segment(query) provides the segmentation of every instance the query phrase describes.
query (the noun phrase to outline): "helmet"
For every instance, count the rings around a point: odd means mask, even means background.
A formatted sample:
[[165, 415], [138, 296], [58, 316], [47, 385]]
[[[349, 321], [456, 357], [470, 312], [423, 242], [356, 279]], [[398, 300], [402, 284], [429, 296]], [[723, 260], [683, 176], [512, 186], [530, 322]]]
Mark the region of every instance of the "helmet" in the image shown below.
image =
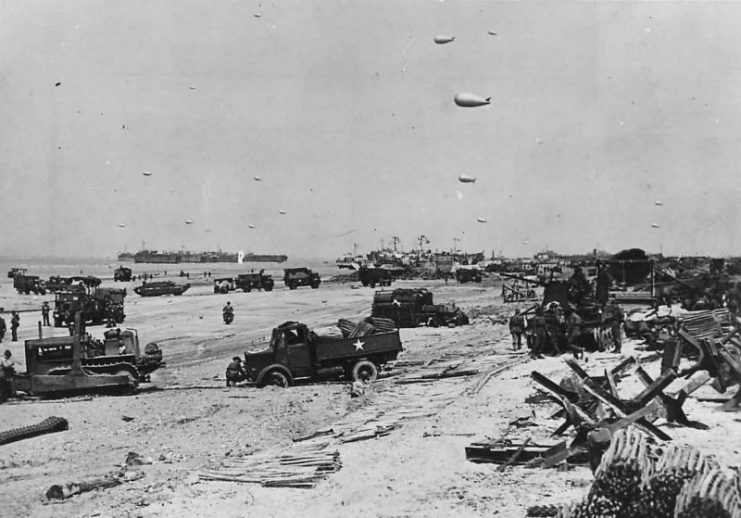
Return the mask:
[[241, 358], [237, 356], [235, 356], [234, 358], [233, 356], [233, 361], [237, 362], [241, 362]]
[[226, 304], [229, 305], [231, 304], [230, 301], [227, 301]]

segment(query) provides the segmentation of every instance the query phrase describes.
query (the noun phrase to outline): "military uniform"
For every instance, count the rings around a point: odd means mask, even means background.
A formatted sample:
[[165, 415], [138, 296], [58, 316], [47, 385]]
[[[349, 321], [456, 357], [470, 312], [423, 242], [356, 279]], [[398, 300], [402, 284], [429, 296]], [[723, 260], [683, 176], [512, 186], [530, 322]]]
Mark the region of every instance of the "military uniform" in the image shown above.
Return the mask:
[[48, 302], [44, 302], [41, 309], [42, 313], [42, 325], [45, 326], [51, 326], [49, 318], [50, 308]]
[[17, 312], [13, 311], [11, 319], [11, 341], [18, 341], [17, 330], [20, 324], [20, 318]]
[[576, 344], [576, 341], [581, 331], [582, 319], [577, 313], [572, 311], [567, 317], [566, 322], [566, 327], [567, 341], [566, 346], [573, 351], [575, 356], [583, 353], [583, 349]]
[[531, 354], [534, 356], [540, 356], [547, 339], [547, 330], [546, 321], [542, 313], [536, 313], [534, 317], [529, 320], [529, 322], [532, 332], [532, 347]]
[[621, 353], [622, 341], [622, 324], [624, 320], [624, 315], [622, 309], [616, 305], [611, 326], [611, 331], [614, 348], [614, 353]]
[[512, 335], [513, 341], [513, 349], [517, 350], [521, 349], [521, 338], [523, 333], [525, 329], [525, 324], [524, 317], [518, 312], [510, 318], [509, 323], [509, 328]]
[[240, 357], [234, 357], [232, 362], [228, 366], [226, 370], [226, 384], [228, 388], [232, 382], [235, 386], [237, 382], [242, 381], [246, 379], [246, 372], [243, 367], [241, 361]]
[[14, 362], [11, 357], [9, 351], [6, 351], [5, 355], [0, 361], [0, 402], [6, 401], [9, 397], [13, 395], [12, 380], [15, 370]]

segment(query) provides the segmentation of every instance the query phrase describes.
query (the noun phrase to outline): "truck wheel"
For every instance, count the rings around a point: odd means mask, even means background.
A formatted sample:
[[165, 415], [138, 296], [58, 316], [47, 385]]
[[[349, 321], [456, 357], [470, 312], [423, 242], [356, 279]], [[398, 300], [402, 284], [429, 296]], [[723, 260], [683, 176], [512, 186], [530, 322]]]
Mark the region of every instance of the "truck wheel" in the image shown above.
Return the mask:
[[287, 285], [290, 290], [295, 290], [297, 287], [295, 283], [291, 282], [290, 281]]
[[320, 283], [320, 281], [316, 280], [318, 281], [312, 281], [310, 284], [310, 285], [312, 289], [316, 289], [319, 287]]
[[375, 288], [376, 284], [376, 282], [374, 281], [370, 281], [370, 286], [373, 290]]
[[252, 287], [249, 284], [244, 287], [243, 291], [247, 293], [251, 292]]
[[263, 382], [263, 386], [271, 385], [285, 388], [290, 385], [288, 378], [281, 372], [277, 371], [273, 371], [268, 374], [265, 378]]
[[358, 381], [370, 382], [376, 380], [378, 375], [378, 370], [375, 364], [367, 360], [363, 360], [356, 363], [353, 368], [352, 373], [353, 380]]
[[268, 282], [263, 285], [264, 290], [267, 292], [269, 292], [273, 290], [274, 284], [273, 282]]
[[440, 326], [440, 323], [437, 317], [431, 317], [428, 321], [427, 325], [430, 327], [436, 328]]

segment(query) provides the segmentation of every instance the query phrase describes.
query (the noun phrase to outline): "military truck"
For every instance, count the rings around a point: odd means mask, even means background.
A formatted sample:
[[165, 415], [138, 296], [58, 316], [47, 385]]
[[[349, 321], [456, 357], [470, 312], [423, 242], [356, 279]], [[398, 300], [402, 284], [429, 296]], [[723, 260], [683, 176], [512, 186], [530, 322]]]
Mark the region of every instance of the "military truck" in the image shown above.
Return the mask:
[[41, 280], [38, 276], [18, 274], [13, 277], [13, 286], [19, 294], [29, 294], [31, 293], [41, 295], [46, 295], [46, 290], [45, 281]]
[[134, 288], [135, 293], [141, 296], [181, 295], [190, 288], [190, 284], [178, 284], [172, 281], [160, 281], [156, 282], [146, 283]]
[[372, 381], [376, 379], [380, 368], [396, 358], [403, 349], [398, 330], [359, 337], [347, 338], [321, 338], [312, 335], [305, 324], [290, 321], [282, 324], [273, 330], [268, 347], [256, 352], [245, 352], [245, 369], [249, 379], [259, 387], [270, 385], [285, 387], [292, 385], [296, 380], [303, 379], [311, 380], [344, 376], [345, 379]]
[[132, 277], [132, 269], [127, 267], [119, 266], [114, 272], [114, 282], [127, 282], [131, 281]]
[[64, 327], [73, 322], [76, 311], [81, 312], [81, 320], [86, 325], [100, 325], [106, 321], [109, 309], [113, 312], [114, 322], [120, 324], [125, 320], [124, 305], [124, 300], [127, 294], [125, 289], [107, 288], [98, 288], [90, 292], [78, 289], [58, 292], [55, 295], [55, 305], [53, 313], [54, 327]]
[[288, 268], [284, 269], [284, 283], [289, 289], [294, 290], [300, 286], [311, 286], [312, 289], [317, 289], [321, 282], [319, 274], [311, 271], [311, 269], [304, 267], [298, 268]]
[[46, 288], [48, 292], [56, 293], [60, 291], [69, 290], [72, 282], [70, 278], [63, 277], [59, 276], [50, 276], [49, 280], [46, 283]]
[[220, 278], [214, 279], [214, 293], [219, 294], [225, 294], [235, 290], [236, 288], [235, 280], [229, 276], [224, 278]]
[[433, 304], [433, 294], [425, 289], [408, 289], [400, 288], [390, 291], [386, 290], [376, 291], [372, 307], [372, 317], [390, 318], [400, 327], [415, 327], [424, 324], [430, 327], [466, 325], [470, 323], [468, 316], [453, 303], [441, 304]]
[[263, 289], [268, 292], [273, 290], [274, 286], [274, 281], [272, 276], [266, 274], [262, 271], [258, 273], [239, 274], [236, 279], [235, 282], [236, 289], [241, 289], [245, 292], [249, 292], [253, 289]]
[[70, 336], [33, 339], [25, 341], [25, 356], [27, 372], [17, 375], [13, 380], [14, 389], [33, 394], [44, 395], [113, 387], [133, 389], [141, 383], [150, 381], [150, 373], [165, 366], [160, 348], [154, 343], [148, 344], [141, 352], [138, 334], [135, 329], [105, 331], [103, 340], [97, 340], [86, 334], [79, 338], [79, 350], [80, 366], [83, 370], [75, 375], [73, 366], [74, 358], [75, 338]]
[[393, 279], [390, 269], [362, 266], [358, 271], [358, 277], [363, 286], [369, 286], [374, 289], [376, 285], [385, 286], [391, 286]]
[[481, 271], [478, 266], [475, 265], [471, 266], [460, 266], [457, 268], [455, 273], [456, 279], [459, 283], [473, 282], [480, 283], [482, 282], [482, 276]]
[[555, 341], [555, 345], [561, 350], [565, 350], [567, 341], [565, 321], [565, 314], [567, 309], [574, 311], [582, 320], [579, 335], [576, 339], [575, 344], [588, 350], [611, 350], [614, 344], [612, 334], [613, 324], [623, 320], [621, 308], [616, 303], [608, 303], [603, 307], [592, 297], [594, 290], [590, 283], [585, 285], [572, 279], [564, 280], [537, 281], [513, 274], [500, 273], [504, 277], [524, 281], [531, 284], [543, 286], [543, 295], [540, 303], [548, 332], [549, 342]]

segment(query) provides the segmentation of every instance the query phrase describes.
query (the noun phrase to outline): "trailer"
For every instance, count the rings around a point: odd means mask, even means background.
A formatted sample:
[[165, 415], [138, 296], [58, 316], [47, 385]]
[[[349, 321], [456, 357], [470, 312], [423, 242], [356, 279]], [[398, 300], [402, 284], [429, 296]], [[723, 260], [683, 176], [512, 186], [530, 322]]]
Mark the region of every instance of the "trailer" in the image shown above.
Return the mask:
[[289, 321], [273, 329], [270, 342], [265, 349], [255, 352], [245, 352], [245, 369], [249, 380], [259, 387], [270, 385], [286, 387], [301, 379], [314, 380], [324, 378], [342, 377], [353, 380], [372, 381], [377, 378], [379, 370], [389, 362], [395, 360], [403, 349], [398, 330], [348, 338], [320, 338], [312, 335], [305, 324]]

